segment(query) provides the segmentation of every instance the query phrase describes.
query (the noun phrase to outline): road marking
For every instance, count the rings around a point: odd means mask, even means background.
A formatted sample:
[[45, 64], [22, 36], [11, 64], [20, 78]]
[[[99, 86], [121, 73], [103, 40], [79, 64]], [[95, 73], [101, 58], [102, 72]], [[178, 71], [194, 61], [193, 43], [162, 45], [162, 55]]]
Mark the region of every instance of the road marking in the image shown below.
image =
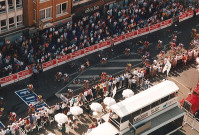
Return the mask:
[[199, 24], [195, 25], [198, 26], [199, 26]]
[[[181, 85], [190, 92], [190, 89], [188, 87], [181, 83], [177, 80], [172, 77], [170, 77], [171, 79], [175, 81]], [[183, 94], [185, 94], [183, 92], [179, 91], [180, 92]]]
[[87, 79], [92, 78], [99, 78], [101, 76], [97, 75], [83, 75], [78, 78], [89, 78]]
[[69, 84], [68, 87], [80, 87], [84, 84]]
[[[178, 32], [177, 33], [177, 34], [181, 34], [183, 32], [180, 31]], [[170, 35], [167, 37], [172, 37], [174, 35]]]
[[138, 62], [143, 60], [140, 59], [119, 59], [115, 60], [108, 61], [110, 62], [137, 62], [138, 60]]
[[119, 69], [123, 69], [127, 67], [94, 67], [89, 70], [110, 70]]

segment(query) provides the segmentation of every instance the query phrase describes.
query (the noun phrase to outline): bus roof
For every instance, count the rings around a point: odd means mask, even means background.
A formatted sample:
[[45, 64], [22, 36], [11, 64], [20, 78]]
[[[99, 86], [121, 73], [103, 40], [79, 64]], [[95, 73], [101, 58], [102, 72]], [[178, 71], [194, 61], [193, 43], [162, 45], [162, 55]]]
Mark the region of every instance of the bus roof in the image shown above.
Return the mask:
[[138, 110], [147, 106], [161, 99], [162, 98], [167, 96], [173, 93], [178, 91], [179, 89], [179, 88], [174, 82], [166, 80], [150, 88], [135, 95], [122, 101], [117, 103], [117, 104], [112, 105], [110, 108], [114, 112], [121, 118], [130, 114], [137, 111]]

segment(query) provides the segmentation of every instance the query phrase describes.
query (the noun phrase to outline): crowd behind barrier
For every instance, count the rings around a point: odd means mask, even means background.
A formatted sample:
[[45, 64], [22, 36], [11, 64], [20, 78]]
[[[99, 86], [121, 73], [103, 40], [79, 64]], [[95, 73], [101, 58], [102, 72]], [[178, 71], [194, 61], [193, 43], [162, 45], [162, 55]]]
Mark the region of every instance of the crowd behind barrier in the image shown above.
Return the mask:
[[[72, 60], [79, 58], [92, 53], [109, 47], [113, 44], [116, 45], [127, 40], [135, 38], [164, 28], [168, 27], [172, 25], [172, 19], [165, 20], [164, 18], [173, 17], [178, 16], [180, 22], [192, 17], [193, 17], [194, 13], [190, 7], [185, 9], [178, 3], [161, 3], [164, 4], [171, 4], [167, 9], [176, 9], [171, 11], [175, 15], [171, 16], [171, 12], [167, 13], [169, 10], [163, 8], [161, 12], [166, 17], [154, 19], [154, 14], [148, 16], [151, 18], [148, 21], [142, 14], [146, 12], [144, 6], [140, 7], [135, 4], [131, 3], [120, 8], [121, 5], [119, 5], [113, 9], [104, 9], [105, 13], [101, 15], [105, 18], [105, 21], [99, 20], [100, 16], [99, 11], [93, 14], [92, 18], [84, 17], [83, 20], [79, 20], [77, 23], [71, 24], [70, 23], [66, 24], [66, 30], [70, 30], [69, 39], [66, 32], [59, 37], [59, 32], [63, 33], [63, 27], [55, 31], [55, 28], [51, 28], [40, 34], [35, 33], [35, 39], [33, 42], [30, 37], [30, 39], [25, 39], [25, 37], [22, 37], [14, 43], [19, 46], [21, 42], [23, 47], [23, 48], [26, 53], [29, 48], [31, 52], [34, 52], [34, 45], [31, 50], [29, 47], [28, 49], [28, 44], [32, 44], [32, 42], [38, 43], [42, 40], [43, 45], [37, 46], [41, 54], [42, 51], [45, 56], [38, 56], [38, 58], [41, 57], [41, 61], [37, 59], [36, 65], [26, 66], [24, 70], [21, 71], [2, 78], [0, 80], [1, 87], [5, 86], [12, 83], [16, 82], [31, 76], [33, 73], [37, 72], [36, 68], [45, 71], [57, 66], [61, 65]], [[99, 36], [99, 39], [94, 39], [87, 41], [88, 37], [85, 33], [85, 40], [83, 35], [77, 35], [80, 37], [75, 36], [75, 33], [78, 33], [79, 28], [80, 29], [86, 33], [90, 32], [95, 34], [96, 31], [101, 31], [102, 34], [105, 34], [100, 30], [104, 29], [105, 33], [106, 37], [103, 35], [103, 38]], [[101, 23], [105, 25], [104, 28], [101, 29], [97, 27], [96, 30], [92, 31], [95, 24], [94, 20]], [[44, 53], [43, 51], [50, 46], [49, 51], [50, 50], [56, 54], [55, 49], [57, 49], [59, 54], [52, 56], [52, 53]], [[23, 62], [18, 60], [19, 59], [14, 58], [14, 62], [18, 68], [20, 64], [23, 68], [25, 66]], [[62, 43], [67, 46], [68, 42], [64, 42], [64, 37], [68, 38], [72, 45], [62, 49], [59, 46], [63, 47]], [[121, 31], [114, 32], [110, 34], [109, 29], [113, 31], [118, 27], [122, 29]], [[127, 25], [135, 23], [137, 25], [129, 26], [120, 26], [122, 21]], [[29, 52], [28, 57], [32, 61], [34, 60], [33, 56]], [[135, 21], [134, 15], [140, 15], [141, 17]], [[58, 44], [58, 46], [50, 44], [52, 41]], [[118, 9], [121, 14], [114, 15]], [[8, 48], [11, 47], [9, 41], [6, 44]], [[56, 36], [52, 37], [52, 33], [49, 31], [54, 31], [55, 35]], [[6, 59], [10, 59], [10, 56], [7, 56], [4, 62], [9, 61]], [[153, 9], [153, 3], [150, 3], [150, 9]], [[197, 16], [199, 13], [199, 9], [195, 10]], [[146, 2], [142, 4], [149, 6]], [[13, 67], [6, 67], [7, 70]], [[87, 31], [92, 27], [91, 31]], [[37, 51], [36, 54], [41, 55]], [[74, 30], [73, 27], [74, 27], [78, 30]], [[80, 46], [75, 46], [76, 43]], [[40, 35], [42, 38], [41, 40], [39, 37]], [[96, 45], [94, 41], [98, 42]], [[156, 21], [150, 21], [151, 19]], [[106, 22], [109, 27], [106, 26]], [[83, 30], [86, 29], [86, 31]], [[69, 52], [72, 51], [72, 53]]]
[[[20, 132], [28, 133], [33, 131], [35, 129], [39, 130], [43, 128], [47, 123], [51, 124], [54, 120], [54, 115], [62, 112], [62, 113], [66, 114], [69, 120], [65, 125], [58, 126], [61, 132], [65, 132], [69, 133], [71, 129], [77, 128], [77, 124], [78, 116], [71, 115], [70, 108], [74, 106], [78, 106], [82, 107], [85, 113], [92, 117], [92, 112], [89, 106], [92, 102], [96, 102], [96, 101], [100, 102], [106, 97], [114, 97], [117, 91], [125, 88], [132, 89], [134, 92], [138, 90], [137, 88], [147, 89], [150, 85], [149, 78], [154, 78], [155, 76], [160, 77], [158, 76], [163, 75], [164, 69], [168, 70], [168, 68], [175, 68], [182, 65], [186, 66], [188, 62], [195, 61], [198, 56], [199, 49], [198, 45], [195, 41], [195, 44], [190, 46], [192, 48], [188, 50], [184, 49], [182, 44], [177, 45], [173, 46], [176, 42], [177, 35], [174, 34], [171, 40], [170, 45], [170, 50], [164, 55], [161, 51], [159, 55], [158, 54], [158, 59], [153, 61], [151, 64], [143, 60], [143, 68], [139, 68], [131, 69], [131, 65], [128, 64], [129, 68], [122, 74], [118, 76], [112, 77], [114, 76], [109, 76], [105, 73], [102, 73], [101, 79], [97, 85], [92, 86], [88, 84], [84, 86], [85, 90], [77, 95], [73, 95], [73, 90], [68, 90], [67, 96], [61, 95], [60, 98], [64, 101], [48, 108], [45, 107], [37, 112], [34, 111], [34, 107], [30, 106], [29, 116], [23, 119], [16, 120], [16, 114], [11, 112], [11, 118], [8, 126], [0, 131], [1, 134], [8, 134], [10, 133], [14, 135]], [[108, 112], [105, 105], [102, 102], [101, 104], [103, 107], [103, 112]], [[97, 120], [95, 124], [88, 128], [94, 128], [98, 125]], [[168, 60], [171, 64], [171, 67], [167, 67]], [[198, 37], [193, 38], [193, 40], [197, 41]]]

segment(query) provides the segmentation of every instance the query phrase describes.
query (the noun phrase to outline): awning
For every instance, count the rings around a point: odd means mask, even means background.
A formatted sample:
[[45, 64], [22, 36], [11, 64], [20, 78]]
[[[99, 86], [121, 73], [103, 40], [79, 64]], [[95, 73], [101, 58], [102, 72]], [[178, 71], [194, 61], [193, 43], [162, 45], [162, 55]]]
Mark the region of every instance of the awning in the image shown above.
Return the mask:
[[104, 122], [106, 123], [101, 124], [95, 128], [93, 129], [92, 130], [89, 134], [88, 132], [88, 135], [114, 135], [120, 132], [113, 126], [113, 125], [108, 122]]

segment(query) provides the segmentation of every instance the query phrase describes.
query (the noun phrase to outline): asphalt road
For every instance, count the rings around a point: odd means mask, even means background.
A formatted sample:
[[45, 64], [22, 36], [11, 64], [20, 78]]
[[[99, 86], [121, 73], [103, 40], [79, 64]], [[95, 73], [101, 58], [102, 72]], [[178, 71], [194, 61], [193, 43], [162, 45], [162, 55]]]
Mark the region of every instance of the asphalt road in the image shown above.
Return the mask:
[[[80, 58], [72, 62], [77, 66], [72, 68], [71, 65], [72, 61], [63, 65], [52, 69], [40, 74], [37, 80], [35, 80], [31, 77], [29, 78], [8, 86], [0, 88], [0, 96], [4, 97], [5, 101], [5, 112], [8, 113], [12, 111], [17, 113], [19, 117], [24, 117], [28, 106], [13, 92], [15, 91], [26, 88], [26, 85], [32, 83], [36, 89], [36, 93], [42, 95], [44, 99], [46, 99], [47, 104], [52, 105], [61, 100], [55, 96], [55, 93], [63, 93], [68, 89], [62, 89], [69, 84], [62, 82], [55, 82], [55, 76], [56, 72], [60, 71], [63, 73], [74, 74], [70, 76], [70, 80], [72, 80], [78, 76], [78, 74], [80, 78], [83, 75], [99, 75], [103, 70], [90, 70], [84, 74], [80, 74], [80, 72], [77, 72], [80, 65], [86, 61], [86, 59], [90, 59], [89, 60], [93, 69], [94, 68], [103, 67], [99, 65], [99, 61], [98, 55], [101, 53], [102, 57], [106, 57], [110, 60], [118, 59], [121, 60], [126, 60], [123, 55], [125, 48], [130, 48], [132, 53], [137, 53], [137, 49], [135, 46], [136, 42], [140, 40], [145, 41], [150, 41], [150, 50], [152, 58], [156, 56], [158, 52], [155, 48], [158, 40], [162, 40], [164, 45], [168, 48], [168, 44], [170, 40], [172, 33], [168, 31], [178, 31], [178, 41], [182, 42], [185, 46], [185, 49], [189, 47], [191, 29], [194, 28], [198, 29], [199, 16], [198, 18], [188, 20], [181, 23], [176, 26], [172, 26], [145, 36], [139, 37], [135, 39], [124, 42], [119, 45], [115, 47], [113, 52], [111, 52], [110, 48], [106, 49], [102, 51], [91, 54], [83, 58]], [[121, 62], [109, 62], [105, 67], [122, 67]], [[141, 57], [136, 54], [131, 56], [127, 59], [138, 59]], [[123, 69], [112, 69], [110, 75]], [[133, 66], [140, 62], [132, 62]], [[5, 121], [7, 119], [1, 118], [2, 121]], [[60, 91], [61, 89], [64, 90]]]

